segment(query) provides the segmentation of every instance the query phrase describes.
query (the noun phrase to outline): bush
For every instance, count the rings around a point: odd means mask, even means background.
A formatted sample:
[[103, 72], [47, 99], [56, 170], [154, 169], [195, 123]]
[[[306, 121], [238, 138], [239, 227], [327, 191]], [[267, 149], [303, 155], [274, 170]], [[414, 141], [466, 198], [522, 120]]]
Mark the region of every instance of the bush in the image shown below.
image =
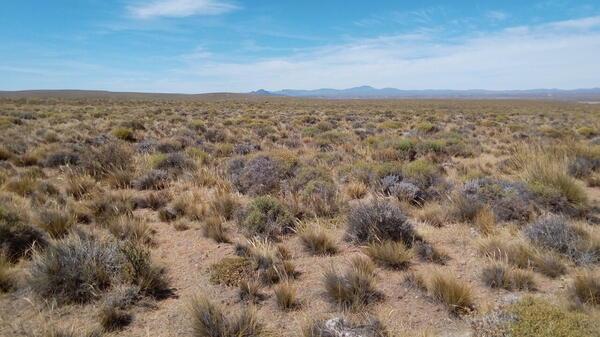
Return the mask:
[[255, 279], [249, 279], [243, 280], [239, 283], [239, 295], [241, 300], [250, 303], [254, 303], [254, 304], [258, 303], [262, 301], [266, 298], [266, 295], [261, 292], [262, 288], [262, 283]]
[[132, 318], [131, 314], [117, 308], [105, 306], [100, 310], [99, 317], [99, 321], [102, 328], [105, 332], [112, 332], [120, 330], [132, 322]]
[[55, 299], [58, 303], [87, 302], [98, 297], [100, 292], [109, 288], [113, 280], [113, 275], [121, 270], [123, 262], [116, 243], [100, 241], [95, 238], [81, 234], [74, 234], [57, 241], [51, 241], [44, 251], [36, 251], [29, 267], [29, 276], [26, 281], [33, 293], [43, 298]]
[[240, 203], [238, 197], [222, 190], [216, 192], [210, 201], [210, 205], [209, 206], [211, 211], [214, 216], [222, 217], [226, 220], [231, 220], [239, 206]]
[[41, 249], [47, 245], [47, 237], [44, 232], [32, 226], [20, 223], [20, 221], [15, 219], [5, 219], [10, 216], [0, 208], [0, 251], [10, 263], [17, 263], [20, 258], [31, 256], [32, 249], [35, 248]]
[[47, 167], [57, 167], [61, 166], [70, 165], [75, 166], [79, 164], [81, 160], [78, 154], [64, 151], [60, 151], [49, 155], [46, 159], [44, 165]]
[[330, 216], [336, 213], [338, 208], [337, 205], [337, 188], [334, 183], [328, 181], [316, 180], [311, 180], [303, 189], [300, 195], [300, 200], [304, 208], [314, 215], [317, 216]]
[[509, 306], [504, 312], [515, 318], [508, 322], [508, 333], [512, 336], [535, 337], [574, 337], [585, 336], [596, 337], [600, 336], [597, 327], [597, 321], [582, 313], [569, 312], [544, 300], [538, 299], [531, 297], [526, 297]]
[[221, 218], [214, 216], [207, 218], [204, 223], [203, 230], [203, 235], [214, 240], [219, 243], [226, 243], [230, 242], [230, 241], [227, 235], [227, 231]]
[[600, 276], [590, 271], [586, 271], [581, 273], [580, 273], [574, 277], [570, 290], [573, 297], [582, 303], [591, 305], [596, 306], [600, 306]]
[[82, 162], [82, 165], [87, 172], [94, 177], [99, 178], [103, 178], [120, 171], [132, 172], [133, 158], [133, 153], [129, 147], [118, 143], [109, 143], [96, 148], [92, 147], [85, 150]]
[[417, 257], [418, 256], [421, 261], [443, 265], [451, 258], [447, 254], [438, 250], [425, 241], [421, 241], [416, 243], [412, 249]]
[[119, 127], [119, 128], [114, 129], [112, 133], [114, 137], [115, 137], [122, 140], [129, 141], [135, 141], [134, 133], [131, 129], [123, 127]]
[[134, 181], [133, 185], [136, 189], [141, 190], [147, 190], [149, 189], [158, 190], [162, 189], [166, 187], [168, 183], [168, 175], [166, 171], [162, 170], [150, 170], [136, 180]]
[[280, 309], [285, 310], [290, 310], [298, 308], [301, 305], [297, 297], [295, 288], [291, 284], [287, 282], [283, 282], [277, 286], [274, 290], [275, 295], [277, 304]]
[[158, 299], [166, 298], [172, 294], [168, 281], [165, 276], [163, 268], [159, 267], [152, 261], [149, 249], [138, 242], [130, 241], [124, 241], [119, 244], [119, 251], [122, 256], [124, 263], [120, 271], [120, 276], [125, 282], [139, 287], [142, 294]]
[[375, 263], [381, 266], [393, 269], [403, 269], [408, 266], [413, 255], [412, 251], [405, 246], [402, 242], [388, 241], [383, 241], [379, 242], [370, 242], [364, 249], [365, 254], [369, 256]]
[[223, 258], [218, 263], [214, 264], [210, 267], [211, 272], [210, 281], [216, 284], [222, 284], [228, 286], [238, 286], [243, 281], [248, 279], [252, 272], [252, 267], [250, 261], [245, 258], [235, 257], [233, 258]]
[[519, 268], [528, 268], [533, 267], [533, 269], [549, 277], [554, 278], [566, 273], [566, 267], [558, 255], [551, 252], [537, 250], [531, 247], [525, 242], [508, 238], [490, 237], [479, 242], [479, 252], [484, 256], [494, 259], [506, 262]]
[[126, 216], [120, 216], [111, 221], [108, 226], [109, 231], [117, 240], [124, 241], [132, 241], [148, 245], [152, 244], [152, 237], [154, 233], [154, 230], [150, 228], [148, 224], [143, 219], [124, 215]]
[[66, 193], [71, 196], [77, 200], [82, 199], [93, 191], [96, 187], [96, 183], [94, 179], [90, 176], [86, 174], [70, 174], [67, 178], [67, 182]]
[[179, 170], [190, 169], [194, 168], [194, 163], [181, 152], [173, 152], [175, 153], [162, 154], [156, 155], [151, 158], [151, 165], [153, 169], [160, 170]]
[[374, 267], [371, 261], [365, 258], [361, 258], [357, 257], [352, 260], [351, 267], [347, 270], [345, 274], [341, 275], [332, 267], [325, 272], [324, 279], [325, 290], [329, 298], [337, 305], [344, 309], [356, 310], [365, 305], [381, 300], [383, 296], [373, 285], [374, 279]]
[[313, 319], [308, 321], [302, 328], [302, 337], [343, 337], [347, 336], [376, 337], [386, 337], [390, 336], [387, 330], [378, 319], [371, 319], [367, 322], [353, 323], [341, 318], [337, 318], [325, 319]]
[[446, 305], [450, 311], [457, 314], [467, 312], [473, 309], [474, 305], [474, 300], [471, 289], [466, 284], [462, 283], [447, 273], [443, 272], [440, 270], [434, 270], [426, 275], [425, 276], [425, 286], [430, 296], [436, 300]]
[[297, 233], [303, 244], [311, 253], [318, 255], [331, 255], [337, 253], [337, 245], [335, 239], [327, 232], [318, 225], [314, 225], [304, 224], [298, 228]]
[[402, 241], [410, 248], [414, 241], [419, 239], [416, 234], [411, 223], [408, 220], [404, 212], [398, 207], [383, 201], [375, 200], [368, 203], [363, 203], [356, 206], [352, 207], [347, 217], [348, 227], [347, 226], [346, 236], [349, 240], [360, 243], [370, 242], [377, 240], [385, 240]]
[[11, 291], [15, 288], [16, 282], [14, 275], [14, 270], [10, 264], [3, 255], [0, 254], [0, 294]]
[[535, 290], [536, 288], [533, 276], [530, 272], [512, 268], [502, 263], [497, 262], [483, 268], [481, 275], [482, 281], [491, 288], [502, 288], [508, 290]]
[[287, 209], [278, 199], [268, 196], [262, 196], [254, 199], [246, 210], [246, 216], [242, 223], [243, 228], [251, 234], [264, 236], [270, 238], [276, 238], [278, 235], [290, 232], [294, 224], [292, 217]]
[[533, 195], [529, 192], [524, 184], [497, 179], [482, 178], [467, 181], [464, 185], [458, 196], [454, 199], [453, 208], [454, 217], [458, 220], [463, 221], [473, 221], [480, 212], [482, 208], [489, 207], [498, 221], [510, 221], [525, 222], [530, 219], [532, 212], [532, 205], [535, 200]]
[[284, 170], [277, 161], [265, 156], [259, 156], [248, 161], [243, 158], [237, 158], [231, 159], [228, 163], [227, 170], [229, 179], [241, 193], [252, 195], [262, 195], [270, 193], [277, 189], [284, 174]]
[[44, 251], [36, 250], [29, 268], [26, 283], [35, 294], [43, 298], [56, 300], [58, 304], [71, 303], [83, 303], [91, 301], [99, 297], [102, 292], [106, 290], [114, 284], [123, 283], [133, 284], [139, 286], [143, 294], [160, 297], [167, 293], [167, 283], [162, 274], [162, 270], [154, 266], [151, 261], [148, 250], [132, 242], [127, 241], [120, 244], [114, 241], [100, 239], [91, 235], [78, 232], [59, 240], [52, 240]]
[[525, 230], [525, 235], [530, 241], [539, 246], [552, 249], [557, 252], [568, 256], [579, 264], [594, 263], [600, 260], [600, 248], [586, 243], [590, 240], [588, 233], [567, 223], [565, 219], [557, 216], [549, 216], [529, 225]]
[[524, 147], [516, 151], [510, 163], [520, 174], [522, 180], [527, 183], [528, 189], [533, 192], [539, 202], [551, 211], [557, 213], [562, 213], [572, 215], [581, 215], [588, 207], [588, 201], [586, 193], [573, 177], [570, 176], [568, 170], [568, 159], [567, 155], [561, 155], [557, 156], [548, 152], [548, 149], [537, 147]]
[[134, 207], [134, 200], [132, 199], [130, 194], [122, 192], [109, 192], [97, 195], [90, 203], [89, 206], [95, 218], [95, 222], [101, 225], [105, 225], [114, 218], [120, 215], [131, 215]]
[[259, 337], [268, 335], [266, 329], [259, 323], [255, 313], [252, 309], [246, 308], [237, 317], [228, 317], [223, 313], [221, 309], [203, 297], [196, 297], [192, 300], [190, 309], [192, 320], [193, 337], [237, 337], [246, 336]]
[[590, 138], [596, 135], [597, 135], [598, 132], [596, 128], [588, 126], [584, 127], [582, 127], [578, 129], [577, 128], [577, 133], [585, 137]]
[[255, 240], [250, 241], [250, 246], [248, 249], [248, 257], [262, 282], [266, 284], [274, 284], [283, 281], [287, 281], [295, 278], [298, 274], [292, 261], [289, 261], [291, 255], [287, 249], [283, 246], [277, 245], [277, 246], [266, 240]]
[[415, 130], [416, 130], [422, 133], [429, 133], [437, 131], [437, 127], [431, 123], [430, 122], [422, 121], [424, 122], [420, 122], [415, 125]]
[[75, 220], [71, 214], [69, 214], [68, 210], [56, 207], [54, 208], [48, 208], [37, 210], [34, 216], [34, 222], [36, 226], [45, 230], [51, 237], [58, 238], [62, 237], [67, 234], [70, 229], [74, 226]]
[[362, 198], [367, 194], [368, 190], [368, 186], [363, 183], [359, 182], [352, 182], [347, 185], [346, 189], [346, 193], [350, 199], [360, 199]]

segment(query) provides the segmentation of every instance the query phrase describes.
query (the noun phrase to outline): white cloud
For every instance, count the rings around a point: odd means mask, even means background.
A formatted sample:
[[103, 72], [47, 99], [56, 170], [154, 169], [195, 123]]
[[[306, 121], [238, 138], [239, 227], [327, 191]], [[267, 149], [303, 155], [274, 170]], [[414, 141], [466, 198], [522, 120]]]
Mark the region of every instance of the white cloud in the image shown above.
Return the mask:
[[591, 29], [596, 27], [600, 27], [600, 16], [596, 16], [594, 17], [590, 17], [579, 19], [562, 21], [549, 24], [551, 26], [557, 28], [563, 28], [586, 29]]
[[494, 21], [502, 21], [506, 20], [509, 16], [508, 14], [502, 11], [489, 11], [486, 16], [490, 19]]
[[[308, 89], [327, 87], [344, 88], [368, 84], [377, 87], [394, 87], [402, 89], [482, 89], [581, 88], [600, 87], [600, 25], [596, 25], [600, 16], [580, 19], [508, 28], [494, 32], [480, 32], [447, 41], [437, 30], [423, 31], [418, 33], [352, 40], [345, 43], [291, 51], [287, 56], [262, 58], [231, 61], [231, 55], [217, 53], [202, 46], [194, 46], [187, 55], [173, 56], [172, 62], [179, 62], [177, 67], [163, 71], [156, 69], [152, 71], [85, 67], [71, 64], [41, 66], [35, 69], [0, 68], [4, 78], [14, 78], [16, 73], [32, 73], [20, 82], [13, 80], [4, 84], [0, 81], [0, 87], [18, 89], [36, 82], [38, 87], [53, 88], [69, 87], [76, 88], [98, 88], [122, 91], [173, 92], [195, 93], [224, 91], [245, 92], [261, 88], [276, 90], [285, 88]], [[55, 76], [38, 76], [39, 69], [52, 69], [60, 73]]]
[[146, 19], [157, 17], [185, 17], [195, 15], [217, 15], [226, 13], [240, 8], [233, 4], [217, 0], [155, 0], [148, 3], [139, 3], [129, 7], [130, 14], [135, 18]]
[[190, 62], [187, 66], [173, 70], [156, 84], [161, 90], [193, 92], [226, 91], [246, 91], [262, 88], [274, 90], [285, 88], [314, 88], [329, 87], [342, 88], [367, 84], [379, 87], [395, 87], [405, 89], [470, 89], [474, 88], [493, 89], [569, 88], [600, 86], [600, 62], [597, 57], [600, 53], [600, 33], [588, 22], [595, 22], [596, 18], [557, 22], [533, 26], [522, 26], [491, 33], [482, 33], [457, 41], [447, 42], [437, 37], [435, 32], [426, 34], [391, 36], [359, 40], [345, 44], [328, 46], [296, 53], [287, 57], [270, 58], [247, 62], [218, 62], [218, 56], [201, 62]]

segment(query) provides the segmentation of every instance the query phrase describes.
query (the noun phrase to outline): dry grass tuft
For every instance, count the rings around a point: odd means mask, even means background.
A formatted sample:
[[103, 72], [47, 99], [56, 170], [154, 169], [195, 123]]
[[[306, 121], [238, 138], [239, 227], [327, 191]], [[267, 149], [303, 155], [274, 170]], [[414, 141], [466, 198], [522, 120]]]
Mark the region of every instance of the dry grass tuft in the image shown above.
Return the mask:
[[464, 283], [458, 280], [448, 273], [438, 269], [434, 269], [422, 275], [423, 282], [428, 293], [431, 297], [447, 306], [450, 311], [456, 314], [466, 313], [474, 309], [474, 297], [471, 288]]
[[347, 196], [352, 200], [357, 199], [361, 199], [367, 195], [368, 191], [368, 186], [361, 182], [350, 182], [346, 187], [345, 191]]
[[99, 321], [102, 328], [105, 332], [112, 332], [121, 330], [132, 322], [133, 317], [129, 313], [122, 310], [118, 308], [114, 307], [105, 306], [100, 310], [99, 317]]
[[281, 282], [274, 290], [274, 292], [276, 299], [277, 304], [280, 309], [285, 310], [291, 310], [299, 308], [301, 304], [297, 297], [297, 293], [295, 288], [288, 282]]
[[413, 256], [412, 250], [408, 248], [402, 242], [388, 241], [372, 242], [363, 249], [366, 255], [368, 255], [377, 265], [388, 268], [395, 269], [403, 269], [407, 268]]
[[316, 255], [332, 255], [338, 252], [337, 243], [330, 233], [329, 233], [318, 224], [311, 225], [311, 224], [306, 223], [299, 226], [296, 230], [297, 234], [307, 250]]
[[594, 306], [600, 306], [600, 276], [596, 273], [587, 270], [576, 275], [573, 280], [570, 291], [574, 298], [583, 303]]
[[269, 336], [268, 332], [258, 320], [255, 311], [251, 308], [245, 308], [238, 316], [230, 317], [226, 316], [221, 309], [203, 297], [193, 297], [190, 307], [191, 323], [194, 337], [233, 337], [250, 336], [254, 337]]
[[324, 284], [327, 295], [335, 304], [344, 309], [356, 311], [371, 303], [381, 300], [383, 295], [374, 287], [374, 267], [371, 261], [363, 257], [356, 257], [351, 261], [351, 265], [345, 274], [340, 274], [332, 267], [326, 270], [324, 277]]
[[508, 290], [535, 290], [536, 288], [535, 282], [533, 276], [530, 272], [512, 267], [500, 262], [495, 262], [483, 268], [481, 275], [482, 281], [491, 288], [502, 288]]
[[220, 243], [229, 243], [230, 241], [228, 237], [227, 230], [224, 224], [224, 219], [214, 216], [205, 219], [204, 224], [202, 228], [204, 236], [212, 239]]

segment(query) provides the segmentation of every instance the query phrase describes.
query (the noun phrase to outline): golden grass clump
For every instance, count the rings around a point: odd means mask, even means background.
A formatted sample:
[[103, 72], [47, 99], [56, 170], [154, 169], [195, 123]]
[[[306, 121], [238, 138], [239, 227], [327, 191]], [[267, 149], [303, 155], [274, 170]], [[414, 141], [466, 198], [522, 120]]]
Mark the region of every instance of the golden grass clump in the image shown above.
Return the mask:
[[395, 269], [402, 269], [407, 268], [413, 256], [413, 253], [411, 249], [407, 248], [405, 244], [399, 241], [398, 242], [389, 240], [383, 241], [375, 241], [370, 243], [363, 249], [366, 255], [368, 255], [377, 265], [388, 268]]
[[447, 306], [450, 311], [457, 314], [465, 313], [474, 309], [475, 299], [471, 287], [451, 275], [450, 274], [439, 269], [433, 269], [429, 271], [421, 274], [420, 282], [430, 296], [437, 301]]
[[312, 224], [304, 223], [296, 229], [298, 236], [307, 250], [316, 255], [331, 255], [336, 253], [338, 249], [336, 241], [331, 234], [326, 231], [320, 224]]

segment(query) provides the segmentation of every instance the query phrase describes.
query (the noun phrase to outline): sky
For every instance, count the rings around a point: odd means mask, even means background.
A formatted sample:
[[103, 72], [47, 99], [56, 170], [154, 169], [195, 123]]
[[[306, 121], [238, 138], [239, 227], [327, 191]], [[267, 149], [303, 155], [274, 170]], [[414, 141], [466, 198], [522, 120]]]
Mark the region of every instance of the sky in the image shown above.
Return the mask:
[[548, 88], [570, 89], [600, 87], [600, 0], [470, 1], [454, 0], [438, 1], [262, 0], [1, 0], [0, 5], [0, 90], [73, 89], [174, 93], [245, 92], [260, 89], [272, 90], [289, 89], [344, 88], [366, 85], [404, 89], [490, 89], [494, 90]]

